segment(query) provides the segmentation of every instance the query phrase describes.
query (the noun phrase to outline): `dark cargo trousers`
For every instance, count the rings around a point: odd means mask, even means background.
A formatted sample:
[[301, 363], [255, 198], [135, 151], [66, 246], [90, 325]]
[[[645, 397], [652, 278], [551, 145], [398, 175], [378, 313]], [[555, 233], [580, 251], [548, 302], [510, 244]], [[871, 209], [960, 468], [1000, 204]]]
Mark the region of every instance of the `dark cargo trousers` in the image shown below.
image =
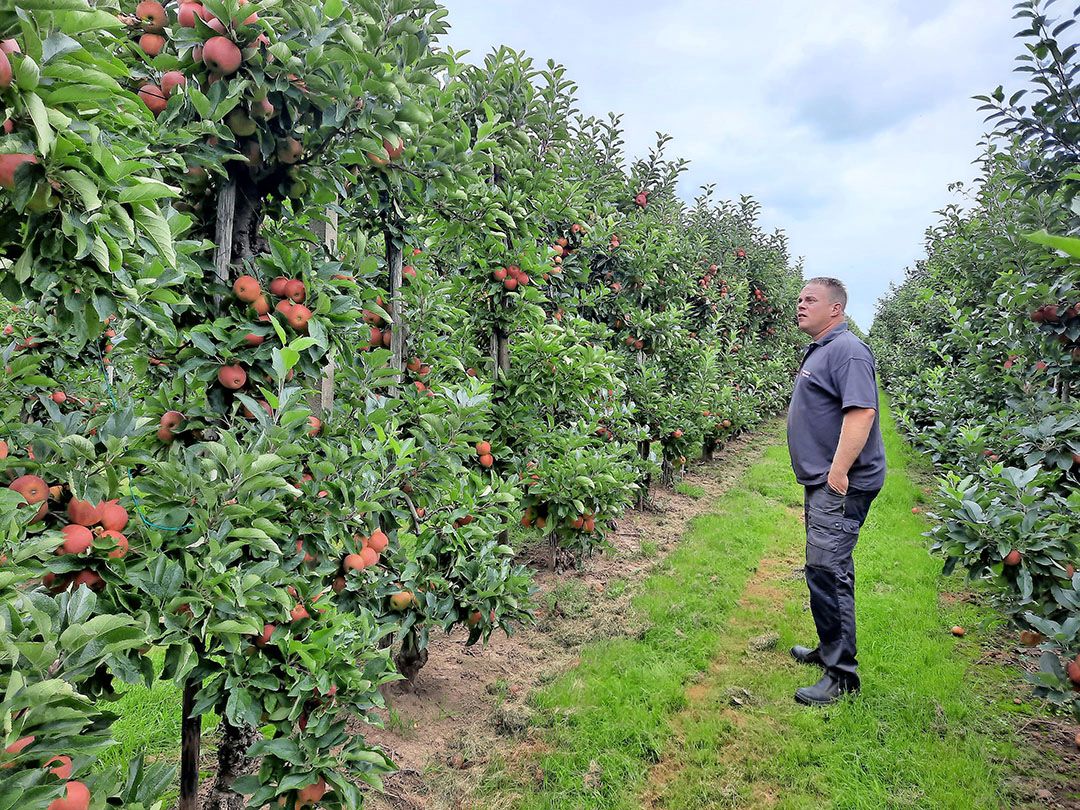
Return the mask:
[[826, 484], [805, 487], [804, 512], [807, 538], [805, 575], [810, 594], [810, 607], [819, 638], [820, 655], [826, 670], [839, 680], [857, 687], [859, 683], [857, 672], [856, 646], [854, 548], [871, 504], [879, 492], [850, 489], [846, 495], [839, 495]]

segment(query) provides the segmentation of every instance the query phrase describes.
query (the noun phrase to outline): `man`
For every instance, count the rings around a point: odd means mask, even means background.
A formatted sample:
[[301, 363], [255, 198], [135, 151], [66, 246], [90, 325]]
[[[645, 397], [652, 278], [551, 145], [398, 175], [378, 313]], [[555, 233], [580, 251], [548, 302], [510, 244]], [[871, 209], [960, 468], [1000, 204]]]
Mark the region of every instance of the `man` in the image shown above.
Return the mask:
[[879, 424], [875, 360], [869, 348], [848, 329], [845, 311], [848, 296], [842, 282], [832, 278], [812, 278], [803, 288], [797, 304], [798, 329], [812, 337], [796, 378], [788, 416], [788, 444], [793, 469], [799, 483], [805, 487], [806, 559], [805, 574], [810, 594], [810, 604], [819, 639], [818, 648], [792, 647], [791, 654], [798, 662], [820, 666], [824, 674], [817, 684], [796, 690], [795, 699], [804, 705], [828, 705], [861, 688], [857, 670], [853, 551], [870, 506], [884, 483], [886, 469], [884, 447]]

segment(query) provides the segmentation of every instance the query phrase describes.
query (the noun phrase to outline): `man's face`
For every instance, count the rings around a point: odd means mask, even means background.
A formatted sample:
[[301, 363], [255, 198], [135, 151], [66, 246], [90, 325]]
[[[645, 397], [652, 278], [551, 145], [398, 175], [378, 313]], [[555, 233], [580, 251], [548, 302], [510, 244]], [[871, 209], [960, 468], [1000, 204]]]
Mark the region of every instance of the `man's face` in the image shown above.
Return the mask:
[[803, 332], [813, 337], [821, 333], [833, 318], [841, 312], [841, 305], [830, 301], [829, 290], [821, 285], [811, 284], [803, 288], [798, 299], [797, 310], [798, 329]]

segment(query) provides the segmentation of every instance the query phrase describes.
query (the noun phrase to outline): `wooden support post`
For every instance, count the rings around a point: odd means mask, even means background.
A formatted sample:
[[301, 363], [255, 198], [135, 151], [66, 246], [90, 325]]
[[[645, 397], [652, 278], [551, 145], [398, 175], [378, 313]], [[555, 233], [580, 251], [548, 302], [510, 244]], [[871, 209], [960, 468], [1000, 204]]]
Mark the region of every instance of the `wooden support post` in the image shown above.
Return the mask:
[[237, 186], [234, 180], [230, 180], [220, 189], [217, 201], [214, 262], [216, 276], [219, 282], [228, 286], [230, 280], [235, 220]]
[[[320, 395], [315, 412], [320, 419], [325, 420], [333, 407], [334, 393], [335, 358], [332, 348], [321, 379]], [[326, 247], [328, 252], [332, 255], [336, 253], [338, 230], [338, 216], [336, 210], [331, 209], [327, 211], [326, 219], [315, 223], [315, 233]]]
[[403, 301], [401, 294], [403, 257], [402, 248], [388, 227], [384, 233], [386, 245], [386, 263], [389, 276], [389, 290], [391, 302], [392, 327], [391, 350], [391, 367], [394, 371], [394, 385], [391, 391], [391, 396], [396, 396], [402, 380], [405, 333], [405, 323]]
[[[493, 380], [496, 388], [501, 383], [505, 385], [510, 366], [509, 359], [509, 342], [508, 337], [500, 327], [496, 326], [493, 330], [492, 337]], [[509, 543], [509, 525], [497, 534], [498, 543], [505, 545]], [[553, 548], [554, 548], [556, 534], [551, 534]], [[552, 564], [553, 571], [555, 559], [553, 550]]]
[[491, 354], [493, 365], [493, 381], [497, 382], [504, 379], [510, 370], [509, 339], [500, 326], [496, 325], [493, 329], [491, 337]]
[[336, 249], [338, 233], [338, 215], [336, 210], [331, 209], [326, 212], [326, 218], [315, 222], [313, 229], [316, 235], [319, 239], [328, 249], [332, 254]]
[[320, 394], [317, 411], [317, 415], [321, 420], [325, 420], [333, 408], [334, 398], [334, 388], [335, 358], [332, 349], [331, 353], [324, 368], [321, 383]]
[[497, 368], [500, 376], [504, 377], [510, 372], [510, 357], [509, 353], [510, 347], [508, 335], [500, 329], [497, 336]]

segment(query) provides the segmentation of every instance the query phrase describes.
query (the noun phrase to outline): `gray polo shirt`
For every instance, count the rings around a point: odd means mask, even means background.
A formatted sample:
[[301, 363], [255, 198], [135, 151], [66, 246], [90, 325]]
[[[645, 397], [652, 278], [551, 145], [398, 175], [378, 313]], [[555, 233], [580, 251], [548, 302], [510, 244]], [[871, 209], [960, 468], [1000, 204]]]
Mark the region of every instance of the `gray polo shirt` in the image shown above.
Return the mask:
[[807, 347], [796, 379], [788, 413], [788, 443], [792, 466], [799, 484], [810, 486], [826, 483], [841, 432], [844, 411], [850, 408], [874, 408], [877, 412], [866, 444], [849, 471], [849, 487], [861, 490], [879, 490], [884, 484], [886, 465], [884, 447], [879, 424], [879, 401], [874, 357], [869, 347], [849, 330], [847, 323], [841, 323], [827, 334]]

